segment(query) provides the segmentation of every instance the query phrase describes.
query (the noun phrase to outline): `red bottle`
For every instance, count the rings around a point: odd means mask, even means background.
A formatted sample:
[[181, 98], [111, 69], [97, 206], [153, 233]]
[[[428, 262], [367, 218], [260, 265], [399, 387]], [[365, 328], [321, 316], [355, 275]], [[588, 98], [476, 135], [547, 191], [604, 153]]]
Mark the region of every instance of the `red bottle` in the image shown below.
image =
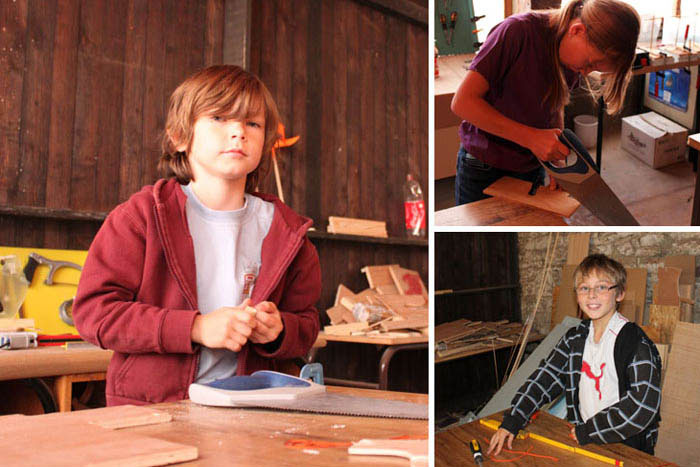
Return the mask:
[[404, 188], [404, 197], [405, 219], [406, 232], [409, 237], [424, 237], [426, 234], [426, 211], [421, 188], [419, 183], [415, 180], [411, 174], [408, 174]]

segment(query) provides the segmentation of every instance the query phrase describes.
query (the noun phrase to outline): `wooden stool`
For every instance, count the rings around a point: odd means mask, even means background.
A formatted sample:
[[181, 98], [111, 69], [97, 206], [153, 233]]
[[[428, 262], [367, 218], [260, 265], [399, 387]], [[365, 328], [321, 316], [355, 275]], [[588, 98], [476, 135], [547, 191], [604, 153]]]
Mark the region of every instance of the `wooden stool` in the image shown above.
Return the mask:
[[96, 373], [87, 373], [57, 376], [54, 381], [54, 392], [59, 412], [67, 412], [71, 411], [72, 405], [72, 384], [75, 382], [88, 382], [105, 380], [106, 376], [106, 372], [98, 372]]

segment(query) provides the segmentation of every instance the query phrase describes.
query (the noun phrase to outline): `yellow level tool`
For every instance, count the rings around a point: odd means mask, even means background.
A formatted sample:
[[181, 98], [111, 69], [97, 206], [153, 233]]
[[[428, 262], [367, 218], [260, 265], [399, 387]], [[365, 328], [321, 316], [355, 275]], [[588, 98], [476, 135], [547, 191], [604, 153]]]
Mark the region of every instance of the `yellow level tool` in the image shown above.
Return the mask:
[[[559, 442], [540, 435], [523, 430], [516, 436], [519, 439], [531, 438], [556, 447], [572, 452], [610, 464], [622, 467], [625, 465], [622, 461], [605, 456], [577, 447], [570, 446], [564, 443]], [[498, 430], [500, 426], [500, 422], [490, 419], [480, 419], [480, 423], [494, 430]]]

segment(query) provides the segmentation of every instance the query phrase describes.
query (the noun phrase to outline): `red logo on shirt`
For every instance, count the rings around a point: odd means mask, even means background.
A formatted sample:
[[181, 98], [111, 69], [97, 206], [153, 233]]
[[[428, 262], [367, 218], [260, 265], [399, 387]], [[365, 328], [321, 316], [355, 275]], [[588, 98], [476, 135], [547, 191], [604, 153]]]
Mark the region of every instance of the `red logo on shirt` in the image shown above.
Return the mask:
[[602, 378], [605, 365], [605, 363], [602, 363], [600, 369], [600, 375], [596, 376], [594, 375], [590, 366], [587, 362], [583, 361], [582, 366], [582, 370], [585, 375], [591, 379], [595, 380], [595, 388], [599, 395], [599, 400], [602, 400], [602, 394], [600, 388], [600, 379]]

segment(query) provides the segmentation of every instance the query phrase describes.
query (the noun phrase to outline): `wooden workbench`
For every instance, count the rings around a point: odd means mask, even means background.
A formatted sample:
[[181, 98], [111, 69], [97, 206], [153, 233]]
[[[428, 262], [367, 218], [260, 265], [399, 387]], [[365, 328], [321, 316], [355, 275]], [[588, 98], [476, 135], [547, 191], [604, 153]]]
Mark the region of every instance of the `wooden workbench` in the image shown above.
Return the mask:
[[482, 200], [442, 210], [435, 212], [434, 222], [435, 226], [516, 226], [520, 225], [533, 226], [567, 226], [562, 216], [536, 208], [504, 199], [492, 197]]
[[[306, 450], [285, 447], [285, 442], [294, 439], [340, 442], [353, 442], [365, 438], [377, 438], [384, 439], [401, 436], [428, 437], [428, 421], [344, 416], [259, 409], [219, 408], [201, 406], [188, 401], [157, 404], [149, 407], [167, 412], [173, 416], [173, 421], [165, 424], [126, 428], [130, 432], [196, 447], [199, 451], [198, 461], [179, 465], [211, 465], [266, 466], [294, 465], [313, 466], [346, 465], [389, 465], [404, 466], [409, 465], [405, 459], [380, 456], [348, 456], [347, 447], [318, 448], [310, 447]], [[428, 404], [428, 395], [369, 390], [365, 389], [328, 387], [328, 392]]]
[[[435, 466], [470, 465], [474, 463], [468, 444], [473, 439], [478, 439], [484, 452], [488, 450], [489, 441], [495, 431], [481, 424], [478, 420], [435, 434]], [[495, 460], [515, 459], [507, 465], [518, 466], [530, 466], [561, 465], [569, 467], [606, 465], [605, 463], [531, 439], [513, 439], [513, 451], [526, 451], [530, 449], [533, 454], [556, 457], [558, 462], [550, 459], [527, 456], [520, 458], [520, 454], [502, 452]], [[645, 466], [654, 467], [662, 465], [671, 465], [658, 458], [649, 455], [620, 443], [601, 445], [591, 443], [581, 447], [586, 450], [622, 461], [627, 466]], [[528, 426], [526, 430], [571, 446], [578, 446], [568, 435], [570, 430], [568, 422], [543, 412]], [[502, 421], [502, 412], [487, 418]], [[485, 457], [484, 466], [499, 465]]]

